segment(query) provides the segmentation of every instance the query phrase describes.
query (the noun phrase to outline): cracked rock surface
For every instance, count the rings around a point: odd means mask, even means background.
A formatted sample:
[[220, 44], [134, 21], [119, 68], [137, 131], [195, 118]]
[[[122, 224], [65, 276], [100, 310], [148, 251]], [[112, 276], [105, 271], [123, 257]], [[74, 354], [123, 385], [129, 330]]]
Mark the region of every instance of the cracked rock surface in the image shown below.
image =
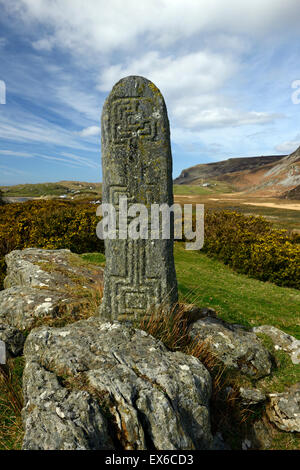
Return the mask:
[[7, 328], [11, 327], [21, 331], [29, 331], [40, 321], [47, 319], [58, 319], [68, 314], [70, 320], [77, 320], [77, 316], [87, 303], [87, 294], [102, 284], [103, 280], [103, 269], [99, 267], [85, 264], [79, 256], [67, 250], [49, 250], [33, 248], [29, 248], [22, 250], [14, 250], [5, 257], [7, 265], [7, 275], [4, 282], [5, 289], [0, 292], [0, 325]]
[[23, 449], [132, 449], [136, 450], [209, 449], [212, 445], [209, 415], [209, 402], [211, 391], [211, 379], [208, 372], [198, 359], [179, 352], [171, 352], [161, 343], [143, 331], [134, 328], [128, 324], [103, 322], [97, 318], [91, 318], [60, 328], [43, 327], [34, 329], [27, 338], [24, 350], [26, 365], [23, 378], [24, 398], [23, 418], [25, 430]]
[[269, 401], [267, 408], [267, 414], [269, 419], [273, 423], [281, 430], [288, 432], [300, 432], [300, 383], [299, 383], [289, 388], [286, 392], [280, 393], [273, 393], [268, 395]]
[[0, 340], [4, 342], [6, 346], [7, 351], [14, 356], [15, 356], [19, 355], [22, 351], [25, 340], [25, 336], [18, 329], [8, 326], [4, 324], [0, 323]]
[[269, 325], [263, 325], [258, 327], [254, 327], [253, 330], [256, 333], [262, 333], [270, 337], [273, 343], [276, 350], [282, 350], [289, 354], [290, 357], [293, 364], [300, 364], [300, 340], [298, 340], [294, 337], [288, 334], [273, 326]]
[[189, 329], [189, 335], [195, 340], [205, 343], [220, 362], [230, 369], [236, 369], [245, 374], [255, 378], [260, 378], [270, 374], [272, 366], [272, 357], [268, 351], [254, 333], [248, 331], [240, 325], [229, 324], [217, 318], [207, 317], [194, 322]]
[[[81, 265], [77, 266], [75, 262], [81, 258], [77, 255], [72, 253], [68, 249], [50, 250], [35, 248], [27, 248], [22, 250], [15, 250], [6, 255], [5, 259], [7, 266], [7, 275], [4, 281], [4, 287], [8, 288], [16, 286], [54, 289], [56, 290], [68, 285], [74, 285], [74, 276], [85, 278], [87, 287], [96, 280], [103, 278], [103, 269], [96, 266], [91, 270]], [[47, 266], [52, 266], [52, 270], [48, 271]]]

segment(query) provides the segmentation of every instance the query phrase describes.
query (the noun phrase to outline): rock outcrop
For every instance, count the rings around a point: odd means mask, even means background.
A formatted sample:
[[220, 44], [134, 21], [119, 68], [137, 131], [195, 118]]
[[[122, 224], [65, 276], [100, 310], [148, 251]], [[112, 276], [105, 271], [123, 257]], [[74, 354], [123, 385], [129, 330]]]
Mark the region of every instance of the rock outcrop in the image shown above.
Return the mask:
[[269, 394], [269, 403], [266, 410], [269, 420], [277, 426], [281, 430], [288, 432], [296, 432], [300, 433], [300, 382], [290, 388], [284, 393], [275, 393]]
[[[272, 448], [276, 433], [285, 432], [300, 433], [300, 385], [288, 388], [282, 393], [273, 393], [264, 378], [280, 365], [263, 345], [259, 337], [262, 333], [272, 339], [275, 351], [281, 350], [289, 354], [296, 368], [299, 360], [299, 341], [274, 327], [266, 325], [249, 330], [239, 325], [229, 324], [219, 319], [213, 309], [184, 305], [185, 318], [190, 338], [204, 344], [227, 370], [230, 380], [230, 370], [234, 370], [233, 379], [211, 397], [212, 382], [209, 372], [199, 360], [192, 356], [168, 350], [160, 341], [129, 323], [109, 322], [94, 316], [98, 305], [89, 303], [97, 293], [101, 296], [102, 280], [102, 268], [85, 263], [80, 256], [74, 255], [67, 250], [28, 249], [10, 253], [7, 257], [8, 266], [5, 290], [0, 292], [0, 346], [5, 346], [0, 355], [7, 358], [22, 354], [25, 339], [29, 332], [24, 348], [26, 364], [23, 377], [24, 407], [22, 413], [25, 432], [23, 449], [104, 449], [108, 450], [139, 449], [157, 450], [228, 449], [227, 436], [222, 427], [216, 426], [217, 407], [225, 405], [233, 396], [243, 408], [262, 413], [247, 435], [241, 437], [241, 447], [245, 449]], [[212, 437], [210, 425], [210, 413], [215, 431]], [[240, 380], [239, 389], [235, 388], [235, 379]]]
[[5, 259], [7, 266], [7, 275], [4, 281], [4, 287], [7, 288], [18, 286], [23, 287], [30, 287], [50, 289], [52, 288], [56, 291], [68, 286], [76, 286], [77, 280], [85, 280], [85, 287], [88, 288], [92, 284], [103, 279], [103, 269], [99, 267], [95, 266], [91, 269], [85, 267], [83, 262], [79, 256], [72, 253], [68, 249], [52, 250], [33, 248], [28, 248], [21, 250], [15, 250], [6, 255]]
[[274, 345], [275, 350], [282, 350], [289, 354], [290, 357], [293, 364], [300, 364], [300, 341], [294, 337], [284, 332], [273, 326], [269, 325], [263, 325], [258, 327], [254, 327], [253, 330], [256, 333], [261, 333], [267, 335], [272, 341]]
[[17, 329], [12, 327], [5, 324], [0, 323], [0, 340], [4, 342], [6, 346], [6, 349], [11, 355], [16, 356], [20, 354], [22, 352], [25, 340], [25, 336], [22, 333], [22, 332]]
[[266, 400], [266, 396], [261, 390], [257, 389], [252, 389], [248, 388], [240, 387], [239, 392], [240, 397], [243, 405], [247, 406], [254, 405], [264, 402]]
[[87, 311], [87, 305], [89, 301], [89, 296], [96, 296], [97, 290], [101, 289], [103, 278], [103, 268], [86, 264], [79, 256], [72, 253], [68, 250], [49, 250], [29, 248], [22, 250], [15, 250], [8, 254], [5, 259], [7, 264], [7, 275], [4, 282], [5, 289], [0, 292], [0, 323], [3, 327], [11, 327], [21, 331], [30, 331], [33, 327], [49, 320], [61, 320], [67, 316], [68, 322], [80, 320], [83, 310]]
[[209, 449], [212, 445], [209, 414], [209, 401], [211, 390], [211, 380], [208, 372], [197, 358], [178, 352], [169, 352], [163, 344], [144, 332], [124, 323], [104, 323], [94, 317], [62, 328], [43, 327], [34, 329], [28, 337], [24, 351], [26, 362], [24, 374], [24, 394], [25, 406], [23, 414], [25, 428], [24, 449], [97, 449], [118, 448], [139, 450], [144, 449]]
[[272, 366], [272, 357], [268, 351], [254, 333], [248, 331], [242, 326], [233, 324], [229, 324], [217, 318], [209, 316], [199, 320], [192, 324], [189, 329], [189, 334], [193, 339], [204, 343], [221, 363], [229, 369], [234, 369], [238, 370], [242, 373], [257, 379], [270, 374]]

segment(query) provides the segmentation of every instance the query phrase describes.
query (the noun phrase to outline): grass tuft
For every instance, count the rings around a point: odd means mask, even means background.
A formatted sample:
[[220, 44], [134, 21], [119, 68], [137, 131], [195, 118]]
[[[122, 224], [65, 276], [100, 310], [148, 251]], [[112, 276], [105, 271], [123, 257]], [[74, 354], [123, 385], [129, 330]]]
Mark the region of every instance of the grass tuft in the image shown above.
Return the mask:
[[17, 450], [21, 449], [23, 436], [21, 413], [23, 405], [22, 384], [22, 375], [24, 364], [23, 358], [17, 358], [15, 359], [9, 359], [7, 365], [0, 365], [0, 421], [1, 425], [0, 430], [0, 450]]

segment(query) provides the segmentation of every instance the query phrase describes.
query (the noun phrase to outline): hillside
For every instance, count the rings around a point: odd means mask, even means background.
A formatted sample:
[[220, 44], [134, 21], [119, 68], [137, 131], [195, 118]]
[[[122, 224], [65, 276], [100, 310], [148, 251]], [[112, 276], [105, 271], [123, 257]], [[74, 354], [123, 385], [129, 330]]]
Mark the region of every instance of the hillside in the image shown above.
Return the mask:
[[287, 155], [281, 155], [279, 156], [259, 156], [253, 157], [231, 158], [227, 160], [205, 164], [199, 164], [182, 171], [179, 177], [174, 180], [174, 184], [199, 184], [202, 179], [204, 184], [206, 179], [217, 179], [222, 176], [244, 171], [256, 170], [266, 165], [277, 163]]
[[26, 197], [30, 198], [49, 197], [66, 197], [70, 198], [73, 197], [77, 198], [81, 195], [97, 195], [101, 194], [101, 183], [93, 183], [74, 181], [60, 181], [53, 183], [49, 182], [36, 184], [24, 184], [9, 186], [4, 186], [0, 187], [4, 197]]
[[284, 197], [288, 199], [299, 199], [299, 189], [296, 189], [300, 182], [300, 146], [296, 151], [289, 155], [269, 156], [238, 158], [232, 158], [224, 161], [206, 164], [200, 164], [182, 171], [181, 175], [173, 181], [177, 185], [208, 185], [215, 181], [225, 183], [231, 186], [233, 190], [254, 194], [261, 196]]
[[283, 194], [281, 197], [285, 199], [291, 199], [300, 200], [300, 183], [299, 185], [295, 187], [295, 188], [284, 193]]

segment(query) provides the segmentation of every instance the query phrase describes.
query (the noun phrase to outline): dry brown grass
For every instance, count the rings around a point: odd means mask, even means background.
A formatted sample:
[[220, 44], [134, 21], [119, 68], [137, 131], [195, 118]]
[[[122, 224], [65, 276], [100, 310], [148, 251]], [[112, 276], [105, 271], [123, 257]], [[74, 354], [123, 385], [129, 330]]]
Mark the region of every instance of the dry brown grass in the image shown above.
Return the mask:
[[164, 306], [154, 309], [140, 320], [135, 326], [145, 331], [164, 343], [167, 348], [173, 351], [180, 351], [184, 353], [198, 358], [210, 373], [212, 380], [211, 411], [211, 420], [213, 433], [221, 431], [232, 447], [240, 450], [243, 437], [248, 435], [249, 427], [250, 423], [257, 417], [257, 411], [242, 404], [239, 391], [241, 385], [245, 385], [243, 377], [239, 374], [227, 369], [218, 359], [211, 350], [209, 342], [200, 340], [196, 338], [192, 339], [188, 333], [189, 322], [187, 309], [185, 304], [179, 304], [170, 309]]

